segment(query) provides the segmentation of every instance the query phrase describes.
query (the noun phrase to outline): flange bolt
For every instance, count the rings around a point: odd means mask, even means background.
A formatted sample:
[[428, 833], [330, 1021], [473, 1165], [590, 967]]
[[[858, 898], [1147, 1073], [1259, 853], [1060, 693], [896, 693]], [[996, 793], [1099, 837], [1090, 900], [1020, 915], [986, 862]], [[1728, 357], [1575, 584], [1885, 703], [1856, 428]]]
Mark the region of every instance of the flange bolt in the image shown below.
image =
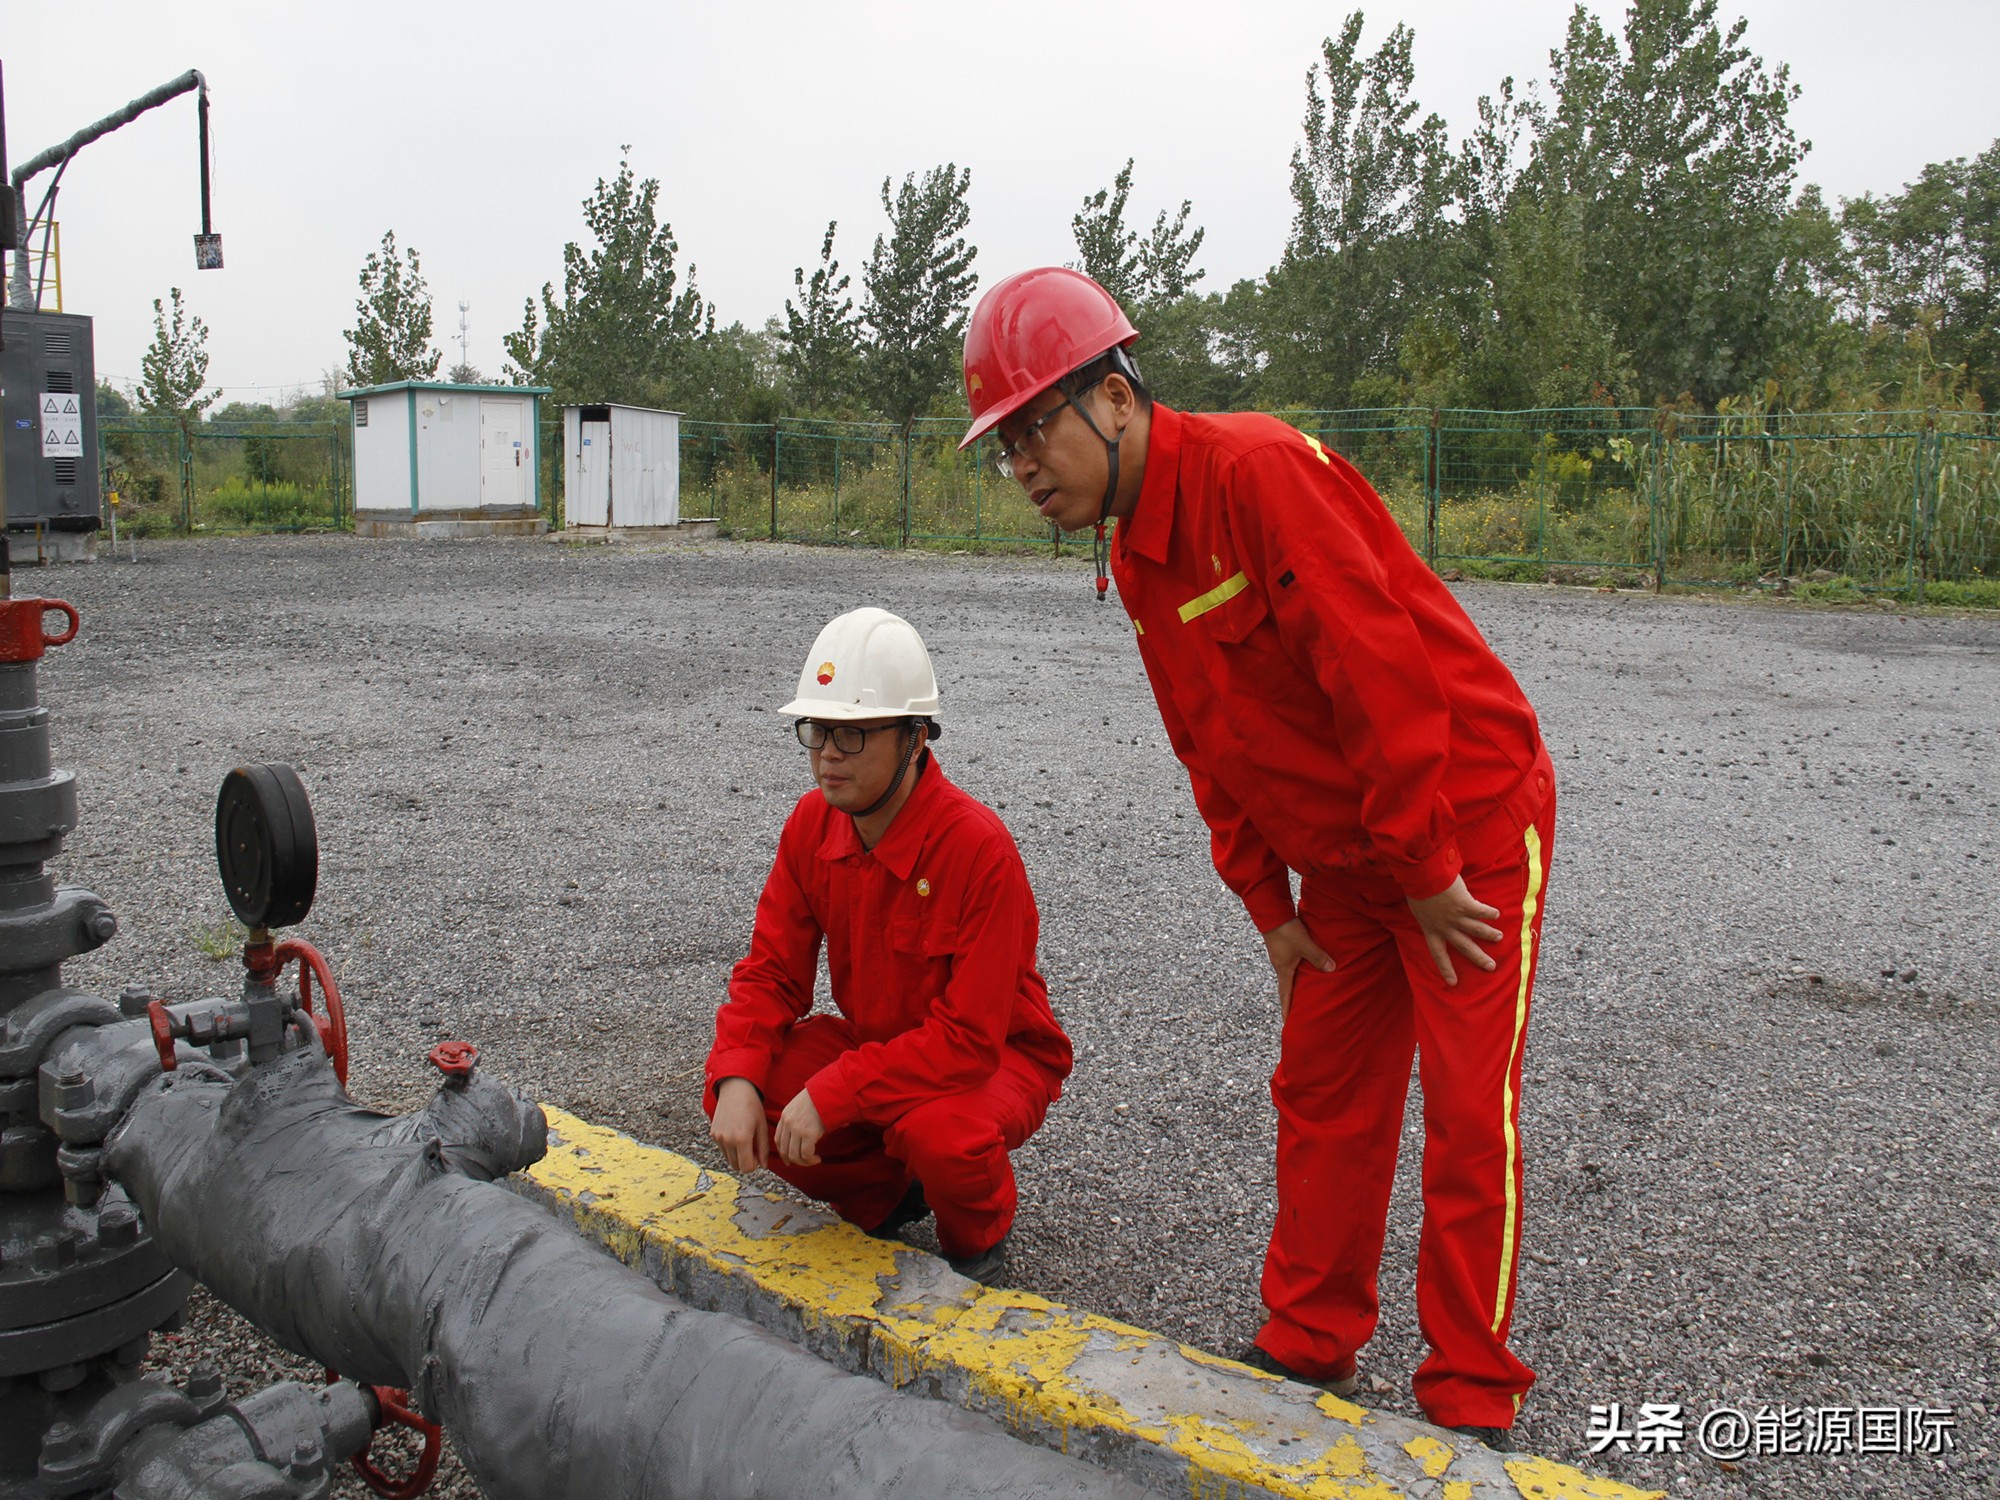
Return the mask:
[[48, 1427], [44, 1434], [40, 1461], [45, 1465], [60, 1464], [79, 1455], [84, 1447], [85, 1435], [77, 1426], [66, 1420], [59, 1420]]
[[294, 1444], [289, 1468], [290, 1478], [302, 1481], [312, 1478], [321, 1469], [322, 1449], [318, 1441], [308, 1436], [299, 1438]]
[[115, 1203], [103, 1209], [98, 1218], [98, 1235], [100, 1243], [106, 1249], [125, 1248], [138, 1240], [138, 1216], [135, 1209], [128, 1204]]

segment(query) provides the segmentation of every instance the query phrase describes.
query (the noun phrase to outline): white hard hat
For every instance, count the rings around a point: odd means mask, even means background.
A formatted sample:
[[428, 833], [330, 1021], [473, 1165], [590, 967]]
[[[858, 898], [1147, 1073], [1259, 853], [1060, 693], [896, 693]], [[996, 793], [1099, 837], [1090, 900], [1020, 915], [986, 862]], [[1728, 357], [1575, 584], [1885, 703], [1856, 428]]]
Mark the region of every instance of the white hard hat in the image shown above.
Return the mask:
[[879, 608], [863, 607], [838, 616], [821, 629], [801, 670], [795, 698], [777, 711], [783, 714], [826, 720], [857, 720], [892, 716], [934, 717], [939, 709], [938, 687], [927, 652], [917, 631], [903, 618]]

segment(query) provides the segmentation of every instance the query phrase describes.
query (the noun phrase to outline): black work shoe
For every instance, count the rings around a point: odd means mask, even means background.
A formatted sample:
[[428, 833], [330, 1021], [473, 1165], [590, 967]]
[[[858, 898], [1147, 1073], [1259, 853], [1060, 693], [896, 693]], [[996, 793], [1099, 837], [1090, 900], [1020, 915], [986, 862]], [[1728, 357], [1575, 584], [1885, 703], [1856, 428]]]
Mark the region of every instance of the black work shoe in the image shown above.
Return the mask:
[[1469, 1425], [1449, 1427], [1452, 1432], [1475, 1439], [1492, 1451], [1509, 1453], [1517, 1451], [1509, 1428]]
[[1237, 1361], [1262, 1372], [1274, 1375], [1345, 1398], [1352, 1397], [1359, 1388], [1358, 1374], [1353, 1360], [1346, 1361], [1344, 1373], [1325, 1378], [1315, 1378], [1295, 1371], [1278, 1360], [1260, 1345], [1253, 1343], [1236, 1357]]
[[955, 1272], [985, 1286], [994, 1286], [1007, 1269], [1007, 1237], [1003, 1237], [987, 1249], [965, 1257], [946, 1257], [948, 1263]]
[[901, 1231], [930, 1217], [932, 1211], [926, 1200], [922, 1184], [913, 1180], [900, 1201], [878, 1225], [866, 1232], [879, 1239], [896, 1239], [901, 1237]]

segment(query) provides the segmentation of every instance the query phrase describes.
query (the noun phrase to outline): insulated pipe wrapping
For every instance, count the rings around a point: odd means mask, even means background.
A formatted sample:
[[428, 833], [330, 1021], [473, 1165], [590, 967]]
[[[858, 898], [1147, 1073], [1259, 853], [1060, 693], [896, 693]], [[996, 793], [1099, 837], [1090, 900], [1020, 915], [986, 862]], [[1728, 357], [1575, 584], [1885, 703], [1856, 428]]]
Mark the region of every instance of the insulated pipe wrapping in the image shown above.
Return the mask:
[[[238, 1084], [208, 1069], [184, 1067], [141, 1095], [108, 1144], [108, 1169], [124, 1183], [168, 1256], [287, 1347], [367, 1383], [409, 1387], [423, 1412], [446, 1427], [468, 1469], [492, 1500], [569, 1497], [585, 1500], [750, 1500], [754, 1497], [1066, 1496], [1134, 1500], [1148, 1493], [1123, 1479], [1009, 1437], [993, 1422], [844, 1373], [740, 1319], [688, 1309], [504, 1188], [460, 1175], [447, 1164], [458, 1148], [504, 1165], [507, 1141], [448, 1141], [433, 1110], [429, 1130], [398, 1131], [344, 1097], [323, 1055], [306, 1049], [256, 1069]], [[533, 1133], [502, 1123], [494, 1133], [523, 1144]], [[451, 1109], [449, 1118], [493, 1120], [490, 1111]]]

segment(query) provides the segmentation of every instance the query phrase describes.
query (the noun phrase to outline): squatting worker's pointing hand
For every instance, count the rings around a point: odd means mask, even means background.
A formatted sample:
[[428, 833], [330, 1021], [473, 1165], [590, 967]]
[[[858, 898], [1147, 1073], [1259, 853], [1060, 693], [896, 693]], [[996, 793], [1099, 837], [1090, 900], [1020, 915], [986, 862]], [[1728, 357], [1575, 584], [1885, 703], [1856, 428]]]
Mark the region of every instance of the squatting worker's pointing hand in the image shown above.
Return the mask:
[[761, 1093], [744, 1078], [732, 1077], [722, 1081], [718, 1086], [710, 1133], [733, 1172], [744, 1173], [764, 1168], [769, 1157], [770, 1131]]
[[792, 1165], [815, 1165], [821, 1162], [815, 1147], [825, 1132], [824, 1123], [808, 1091], [802, 1088], [782, 1111], [776, 1127], [775, 1144], [781, 1158]]
[[1314, 940], [1301, 919], [1294, 918], [1262, 935], [1278, 984], [1281, 1023], [1289, 1015], [1296, 969], [1302, 961], [1324, 972], [1333, 972], [1335, 962]]
[[1448, 986], [1458, 984], [1450, 953], [1453, 948], [1484, 971], [1492, 972], [1496, 961], [1477, 944], [1501, 941], [1503, 933], [1489, 924], [1501, 915], [1498, 910], [1479, 901], [1470, 894], [1461, 875], [1445, 890], [1424, 899], [1409, 898], [1408, 904], [1422, 930], [1427, 945], [1440, 974]]

